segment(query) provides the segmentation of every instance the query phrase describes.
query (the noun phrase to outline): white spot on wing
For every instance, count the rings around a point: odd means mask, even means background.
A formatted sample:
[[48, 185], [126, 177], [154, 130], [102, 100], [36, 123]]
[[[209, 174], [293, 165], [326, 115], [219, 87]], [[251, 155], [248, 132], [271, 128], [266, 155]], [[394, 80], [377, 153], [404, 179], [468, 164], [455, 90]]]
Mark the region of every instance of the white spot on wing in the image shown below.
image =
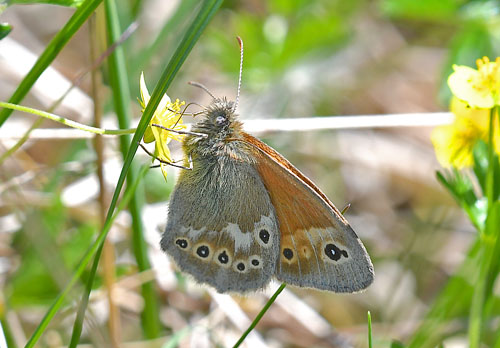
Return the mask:
[[240, 249], [247, 251], [249, 250], [252, 244], [252, 233], [243, 233], [240, 228], [238, 224], [232, 223], [228, 223], [227, 227], [223, 229], [223, 232], [228, 234], [234, 240], [235, 246], [235, 254]]
[[[260, 220], [254, 224], [254, 229], [253, 233], [250, 232], [246, 233], [242, 232], [238, 224], [232, 223], [228, 223], [226, 227], [220, 231], [207, 231], [205, 227], [198, 230], [196, 230], [190, 227], [181, 227], [180, 234], [186, 236], [191, 240], [195, 242], [202, 237], [206, 239], [218, 239], [218, 234], [227, 234], [234, 243], [234, 253], [237, 253], [240, 249], [245, 252], [249, 251], [253, 243], [254, 236], [261, 246], [270, 247], [273, 243], [273, 235], [278, 230], [275, 221], [269, 216], [262, 215]], [[262, 229], [266, 229], [270, 235], [269, 242], [266, 246], [258, 237], [258, 233]]]

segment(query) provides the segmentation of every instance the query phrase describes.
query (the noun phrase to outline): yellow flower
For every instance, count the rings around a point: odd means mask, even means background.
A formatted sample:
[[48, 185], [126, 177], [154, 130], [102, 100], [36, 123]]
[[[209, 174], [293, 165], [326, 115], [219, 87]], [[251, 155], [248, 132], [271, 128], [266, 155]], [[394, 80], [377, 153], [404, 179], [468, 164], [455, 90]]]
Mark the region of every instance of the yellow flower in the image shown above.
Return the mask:
[[484, 57], [476, 61], [478, 69], [476, 70], [470, 67], [453, 65], [454, 72], [448, 77], [448, 84], [452, 92], [456, 97], [465, 102], [472, 108], [491, 108], [500, 103], [500, 57], [491, 63], [487, 57]]
[[[443, 167], [448, 167], [452, 166], [456, 168], [470, 167], [473, 163], [473, 149], [478, 140], [488, 141], [489, 114], [491, 110], [485, 109], [475, 109], [471, 108], [465, 103], [456, 98], [452, 98], [450, 109], [455, 116], [454, 124], [437, 127], [432, 131], [431, 140], [434, 146], [437, 158]], [[497, 126], [495, 129], [494, 139], [495, 147], [495, 151], [500, 154], [500, 133]]]
[[[170, 151], [167, 144], [173, 139], [181, 142], [185, 135], [168, 131], [153, 125], [154, 124], [160, 125], [166, 128], [177, 130], [185, 130], [186, 128], [180, 115], [180, 109], [186, 103], [178, 101], [178, 98], [173, 104], [166, 93], [162, 98], [144, 134], [143, 139], [146, 144], [155, 141], [155, 157], [164, 162], [172, 162]], [[140, 88], [141, 100], [139, 101], [142, 107], [142, 113], [150, 100], [150, 96], [145, 83], [144, 74], [141, 72], [140, 83]], [[167, 174], [166, 170], [167, 164], [159, 163], [165, 179]]]

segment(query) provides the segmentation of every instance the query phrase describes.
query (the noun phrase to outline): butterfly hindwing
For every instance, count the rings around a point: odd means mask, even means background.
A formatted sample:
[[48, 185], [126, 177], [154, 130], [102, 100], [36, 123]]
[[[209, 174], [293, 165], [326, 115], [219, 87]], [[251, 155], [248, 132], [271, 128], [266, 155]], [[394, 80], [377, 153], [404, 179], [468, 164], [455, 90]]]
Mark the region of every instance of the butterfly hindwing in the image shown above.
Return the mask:
[[366, 288], [373, 280], [373, 267], [364, 247], [355, 233], [341, 214], [322, 192], [306, 177], [280, 154], [251, 135], [244, 134], [244, 142], [253, 146], [255, 150], [256, 167], [260, 176], [266, 187], [275, 210], [280, 232], [280, 245], [275, 274], [278, 280], [297, 286], [310, 287], [338, 292], [354, 292]]
[[279, 243], [279, 234], [274, 210], [268, 193], [255, 167], [246, 162], [236, 160], [228, 156], [221, 156], [210, 158], [198, 158], [194, 163], [193, 171], [182, 171], [170, 202], [167, 226], [161, 241], [161, 247], [171, 255], [181, 270], [191, 274], [197, 281], [210, 284], [220, 292], [245, 292], [260, 289], [266, 285], [275, 272]]

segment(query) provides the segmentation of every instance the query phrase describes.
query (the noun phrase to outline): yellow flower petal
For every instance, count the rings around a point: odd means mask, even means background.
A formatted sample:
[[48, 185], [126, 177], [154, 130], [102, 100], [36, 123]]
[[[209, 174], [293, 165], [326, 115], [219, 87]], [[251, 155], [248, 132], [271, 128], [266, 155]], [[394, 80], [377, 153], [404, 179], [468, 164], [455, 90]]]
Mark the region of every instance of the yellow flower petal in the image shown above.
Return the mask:
[[466, 118], [475, 124], [475, 126], [483, 131], [487, 131], [489, 124], [489, 117], [490, 109], [478, 109], [470, 107], [467, 103], [455, 97], [450, 101], [450, 111], [458, 118]]
[[443, 167], [448, 167], [452, 166], [457, 168], [470, 167], [473, 163], [473, 158], [472, 151], [474, 146], [478, 139], [482, 138], [482, 134], [477, 128], [473, 127], [469, 120], [465, 118], [457, 118], [452, 125], [441, 126], [434, 129], [431, 135], [431, 140], [435, 149], [437, 159]]
[[478, 90], [473, 82], [479, 78], [479, 74], [477, 70], [464, 66], [454, 66], [455, 72], [450, 75], [448, 79], [448, 84], [453, 94], [458, 98], [468, 103], [472, 108], [490, 108], [494, 106], [494, 100], [490, 92], [485, 89]]
[[[166, 93], [162, 98], [154, 113], [148, 126], [144, 134], [143, 139], [145, 143], [155, 142], [155, 146], [154, 157], [163, 162], [173, 162], [170, 151], [167, 144], [173, 139], [178, 141], [182, 141], [185, 135], [166, 130], [166, 129], [179, 130], [183, 130], [187, 127], [183, 123], [181, 116], [181, 108], [185, 103], [178, 100], [172, 103], [170, 99]], [[143, 73], [141, 73], [140, 81], [141, 105], [144, 111], [150, 99]], [[161, 162], [160, 166], [163, 174], [166, 179], [167, 171], [167, 164]], [[168, 128], [164, 129], [157, 126], [153, 126], [153, 124]]]
[[145, 108], [150, 99], [150, 96], [145, 83], [144, 73], [142, 72], [141, 71], [140, 82], [140, 91], [143, 110]]
[[490, 108], [499, 104], [500, 86], [500, 59], [494, 62], [490, 62], [488, 58], [484, 57], [485, 58], [477, 60], [478, 70], [465, 66], [453, 65], [454, 72], [448, 77], [448, 84], [452, 92], [455, 96], [474, 108]]
[[[431, 140], [435, 149], [436, 156], [441, 165], [445, 167], [453, 166], [457, 168], [470, 167], [473, 163], [473, 149], [478, 140], [488, 141], [490, 109], [476, 109], [469, 107], [466, 103], [453, 97], [450, 107], [455, 116], [455, 121], [450, 125], [436, 127], [431, 134]], [[500, 127], [496, 123], [494, 131], [494, 138], [495, 152], [500, 154]]]
[[166, 162], [172, 162], [170, 151], [168, 147], [168, 143], [169, 143], [171, 139], [167, 138], [165, 135], [166, 132], [162, 129], [158, 127], [151, 127], [155, 140], [155, 156], [159, 159]]
[[[150, 99], [150, 97], [145, 81], [144, 74], [145, 73], [141, 72], [140, 81], [140, 90], [141, 98], [140, 103], [142, 108], [142, 112], [143, 112]], [[143, 141], [146, 143], [150, 143], [154, 141], [154, 137], [150, 126], [145, 131], [144, 135], [143, 136]]]
[[166, 110], [168, 110], [168, 108], [171, 103], [171, 101], [167, 94], [164, 94], [164, 95], [160, 101], [160, 102], [158, 105], [157, 110], [161, 110], [163, 112]]
[[[150, 143], [156, 140], [157, 142], [160, 138], [160, 134], [164, 134], [165, 136], [164, 140], [169, 139], [173, 139], [178, 141], [182, 141], [184, 135], [173, 132], [169, 132], [166, 130], [162, 130], [162, 132], [153, 132], [154, 128], [161, 129], [151, 125], [157, 124], [169, 129], [182, 130], [186, 128], [180, 116], [180, 107], [186, 103], [181, 102], [177, 99], [173, 104], [167, 94], [164, 94], [154, 113], [149, 125], [144, 134], [143, 139], [145, 143]], [[141, 72], [140, 84], [141, 100], [141, 104], [143, 107], [143, 112], [150, 99], [150, 96], [145, 83], [144, 74]]]
[[161, 163], [160, 166], [161, 171], [165, 179], [166, 180], [167, 180], [167, 176], [168, 172], [167, 171], [168, 165]]

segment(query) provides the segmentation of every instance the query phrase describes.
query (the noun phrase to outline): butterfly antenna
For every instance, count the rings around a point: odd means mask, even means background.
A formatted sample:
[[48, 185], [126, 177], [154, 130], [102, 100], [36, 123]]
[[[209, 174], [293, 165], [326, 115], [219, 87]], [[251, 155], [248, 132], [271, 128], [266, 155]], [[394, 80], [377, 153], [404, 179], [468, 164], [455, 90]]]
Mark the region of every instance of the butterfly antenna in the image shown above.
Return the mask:
[[242, 39], [238, 36], [236, 38], [239, 44], [240, 48], [240, 63], [239, 76], [238, 83], [237, 94], [235, 102], [233, 109], [233, 112], [235, 112], [239, 103], [240, 94], [241, 86], [242, 75], [243, 59], [243, 54], [244, 50], [243, 47], [243, 43]]
[[192, 81], [189, 81], [188, 84], [202, 89], [214, 99], [217, 99], [210, 91], [207, 87], [200, 83]]

